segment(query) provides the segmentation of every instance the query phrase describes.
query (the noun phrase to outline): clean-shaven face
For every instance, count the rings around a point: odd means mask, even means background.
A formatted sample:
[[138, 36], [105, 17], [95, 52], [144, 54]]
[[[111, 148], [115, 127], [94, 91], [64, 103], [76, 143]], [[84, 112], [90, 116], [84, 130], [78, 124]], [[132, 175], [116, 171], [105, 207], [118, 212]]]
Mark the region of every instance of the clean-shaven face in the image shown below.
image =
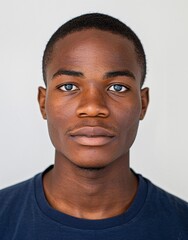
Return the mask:
[[126, 38], [119, 35], [104, 31], [94, 29], [90, 29], [72, 33], [61, 39], [55, 43], [52, 55], [52, 59], [48, 65], [46, 70], [47, 82], [44, 116], [47, 120], [50, 137], [53, 144], [56, 150], [61, 157], [67, 159], [78, 166], [86, 168], [93, 168], [104, 167], [121, 158], [126, 158], [130, 148], [136, 136], [139, 120], [143, 118], [146, 108], [142, 103], [144, 98], [147, 103], [147, 89], [141, 90], [140, 86], [141, 78], [141, 68], [138, 62], [133, 43]]

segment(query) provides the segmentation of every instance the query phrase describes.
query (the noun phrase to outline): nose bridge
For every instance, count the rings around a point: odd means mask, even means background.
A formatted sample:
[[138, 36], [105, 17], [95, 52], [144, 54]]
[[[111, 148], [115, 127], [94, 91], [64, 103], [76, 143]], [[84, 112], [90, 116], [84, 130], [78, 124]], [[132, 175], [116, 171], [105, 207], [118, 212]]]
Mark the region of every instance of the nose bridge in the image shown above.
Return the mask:
[[77, 115], [80, 117], [88, 116], [92, 116], [107, 117], [109, 114], [109, 110], [106, 103], [104, 90], [103, 90], [98, 87], [94, 85], [90, 85], [82, 94], [77, 111]]
[[101, 104], [105, 102], [104, 92], [102, 92], [102, 90], [98, 87], [94, 85], [91, 85], [86, 91], [86, 96], [85, 96], [88, 101], [90, 101], [90, 104]]

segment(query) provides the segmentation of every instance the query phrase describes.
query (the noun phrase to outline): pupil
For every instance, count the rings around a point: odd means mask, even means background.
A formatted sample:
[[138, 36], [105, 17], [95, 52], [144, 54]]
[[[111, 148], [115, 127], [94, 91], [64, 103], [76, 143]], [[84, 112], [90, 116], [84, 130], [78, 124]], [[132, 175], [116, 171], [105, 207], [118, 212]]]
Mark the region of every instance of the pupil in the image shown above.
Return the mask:
[[122, 90], [122, 86], [120, 85], [114, 85], [114, 89], [117, 91], [121, 91]]
[[73, 86], [71, 85], [73, 84], [66, 84], [65, 87], [66, 90], [71, 90]]

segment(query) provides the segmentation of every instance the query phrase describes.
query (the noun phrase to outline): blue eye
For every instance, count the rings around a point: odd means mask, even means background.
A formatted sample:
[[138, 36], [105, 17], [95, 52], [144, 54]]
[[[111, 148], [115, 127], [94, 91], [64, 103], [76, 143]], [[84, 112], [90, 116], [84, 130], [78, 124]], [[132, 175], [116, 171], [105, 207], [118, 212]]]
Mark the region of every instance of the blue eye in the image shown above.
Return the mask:
[[79, 89], [73, 84], [65, 84], [60, 87], [59, 88], [60, 90], [67, 91], [73, 91], [77, 89]]
[[119, 92], [124, 92], [128, 89], [126, 87], [120, 84], [115, 84], [110, 87], [109, 88], [110, 91]]

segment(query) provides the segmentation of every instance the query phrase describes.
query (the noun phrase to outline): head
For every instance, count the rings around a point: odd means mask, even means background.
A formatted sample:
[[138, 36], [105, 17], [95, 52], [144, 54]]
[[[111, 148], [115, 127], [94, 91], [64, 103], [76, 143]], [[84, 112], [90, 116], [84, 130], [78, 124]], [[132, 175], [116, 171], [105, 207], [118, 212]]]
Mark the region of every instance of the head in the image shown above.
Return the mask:
[[129, 149], [134, 141], [138, 129], [139, 121], [143, 119], [148, 105], [148, 88], [141, 88], [145, 77], [146, 67], [144, 51], [140, 42], [132, 30], [118, 20], [102, 14], [87, 14], [74, 19], [66, 23], [56, 31], [48, 43], [44, 53], [43, 64], [43, 68], [44, 78], [47, 88], [39, 87], [39, 102], [41, 111], [44, 119], [47, 119], [49, 134], [52, 142], [56, 150], [56, 160], [69, 162], [74, 165], [83, 168], [96, 169], [100, 169], [120, 160], [128, 162]]

